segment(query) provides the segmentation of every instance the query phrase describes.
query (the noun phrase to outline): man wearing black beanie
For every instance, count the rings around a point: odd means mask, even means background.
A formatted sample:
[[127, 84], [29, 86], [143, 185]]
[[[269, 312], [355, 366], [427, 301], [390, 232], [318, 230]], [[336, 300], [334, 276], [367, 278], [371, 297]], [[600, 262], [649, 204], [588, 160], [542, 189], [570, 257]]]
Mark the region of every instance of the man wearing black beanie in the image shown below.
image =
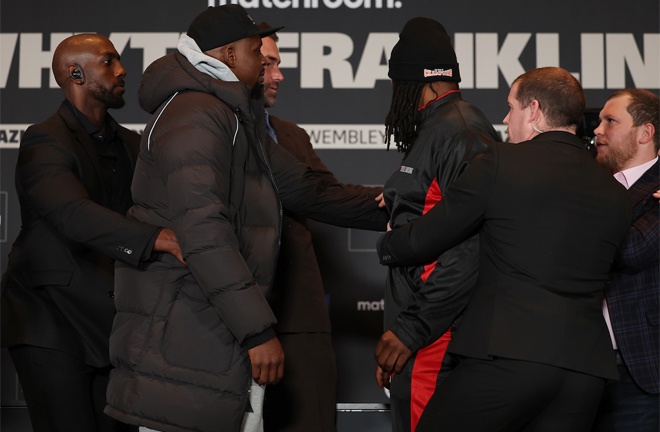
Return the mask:
[[[460, 77], [459, 65], [449, 36], [440, 22], [427, 18], [414, 18], [405, 25], [389, 59], [389, 75], [393, 82], [393, 95], [390, 110], [385, 121], [388, 149], [392, 139], [404, 156], [400, 168], [384, 185], [384, 198], [391, 215], [391, 228], [405, 224], [421, 216], [441, 200], [446, 190], [474, 156], [485, 150], [487, 143], [501, 139], [485, 117], [476, 107], [462, 100], [458, 84]], [[445, 354], [455, 321], [466, 305], [477, 277], [478, 263], [478, 240], [476, 235], [444, 253], [434, 262], [425, 266], [389, 267], [385, 297], [385, 330], [376, 347], [377, 383], [390, 388], [394, 432], [414, 431], [422, 412], [435, 389], [451, 369], [453, 360]]]

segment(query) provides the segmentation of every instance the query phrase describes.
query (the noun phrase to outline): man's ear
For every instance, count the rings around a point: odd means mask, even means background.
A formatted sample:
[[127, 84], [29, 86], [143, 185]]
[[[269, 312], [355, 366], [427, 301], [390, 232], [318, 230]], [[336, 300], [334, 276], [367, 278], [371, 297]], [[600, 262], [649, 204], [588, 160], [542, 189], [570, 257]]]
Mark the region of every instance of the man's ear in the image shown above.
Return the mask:
[[657, 132], [654, 127], [652, 123], [649, 123], [639, 126], [638, 139], [641, 144], [646, 144], [653, 141], [654, 136]]
[[219, 47], [203, 52], [205, 54], [218, 60], [222, 62], [231, 68], [235, 67], [236, 59], [235, 55], [236, 51], [233, 45], [227, 45]]
[[236, 66], [236, 51], [235, 47], [231, 44], [229, 44], [222, 48], [225, 48], [225, 63], [228, 67], [233, 68]]
[[67, 70], [68, 75], [74, 83], [79, 84], [79, 85], [84, 84], [84, 74], [80, 65], [76, 63], [68, 65]]
[[540, 106], [538, 100], [534, 99], [528, 106], [530, 111], [530, 122], [532, 121], [539, 122], [541, 118], [542, 113], [540, 110]]

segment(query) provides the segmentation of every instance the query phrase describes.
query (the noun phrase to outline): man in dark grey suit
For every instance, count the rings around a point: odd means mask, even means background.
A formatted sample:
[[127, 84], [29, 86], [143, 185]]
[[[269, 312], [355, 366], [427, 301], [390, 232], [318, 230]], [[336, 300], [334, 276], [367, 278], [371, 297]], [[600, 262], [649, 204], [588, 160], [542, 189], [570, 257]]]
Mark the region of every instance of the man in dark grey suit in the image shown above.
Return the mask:
[[657, 95], [641, 89], [625, 89], [614, 93], [607, 101], [600, 114], [601, 123], [594, 131], [597, 139], [597, 161], [610, 170], [618, 181], [627, 189], [633, 202], [633, 221], [624, 242], [617, 253], [605, 290], [604, 312], [610, 326], [613, 345], [616, 353], [620, 380], [609, 384], [606, 388], [593, 429], [594, 432], [657, 432], [660, 428], [660, 321], [659, 317], [660, 279], [659, 202], [651, 194], [659, 188], [658, 151], [660, 147], [658, 128], [659, 118], [659, 99]]
[[169, 252], [183, 260], [173, 231], [129, 220], [123, 216], [132, 203], [130, 189], [140, 138], [137, 134], [122, 127], [107, 113], [108, 108], [122, 108], [125, 72], [115, 48], [106, 37], [94, 34], [82, 34], [66, 38], [55, 50], [52, 67], [57, 82], [66, 98], [56, 113], [45, 121], [27, 128], [21, 143], [16, 171], [16, 186], [21, 207], [22, 229], [13, 247], [2, 283], [2, 345], [8, 347], [21, 382], [34, 431], [59, 431], [76, 432], [129, 430], [126, 426], [103, 414], [109, 369], [108, 340], [115, 310], [113, 302], [114, 261], [118, 260], [137, 266], [149, 259], [152, 251]]
[[518, 144], [495, 143], [474, 161], [454, 183], [442, 201], [417, 221], [388, 233], [378, 245], [382, 263], [389, 265], [423, 264], [477, 231], [480, 235], [480, 265], [478, 282], [448, 351], [462, 357], [458, 366], [434, 394], [418, 425], [417, 432], [435, 430], [452, 431], [589, 431], [606, 381], [617, 377], [615, 360], [601, 310], [601, 291], [617, 248], [626, 234], [630, 221], [631, 204], [625, 190], [591, 157], [574, 133], [586, 106], [581, 86], [567, 71], [559, 68], [542, 68], [527, 72], [514, 80], [508, 100], [509, 112], [503, 122], [508, 125], [509, 140]]

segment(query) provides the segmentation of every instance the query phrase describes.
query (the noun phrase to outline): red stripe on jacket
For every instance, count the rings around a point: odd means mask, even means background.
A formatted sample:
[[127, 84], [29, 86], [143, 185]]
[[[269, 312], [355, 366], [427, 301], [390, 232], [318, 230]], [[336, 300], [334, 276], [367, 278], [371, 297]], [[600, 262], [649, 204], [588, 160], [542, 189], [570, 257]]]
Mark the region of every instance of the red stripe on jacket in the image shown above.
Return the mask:
[[[451, 337], [451, 331], [449, 330], [431, 344], [419, 350], [416, 355], [411, 376], [411, 385], [410, 392], [411, 396], [410, 409], [411, 431], [414, 432], [421, 416], [424, 410], [435, 390], [437, 378]], [[430, 210], [442, 199], [442, 192], [438, 183], [437, 179], [434, 179], [428, 189], [422, 214], [426, 214]], [[424, 266], [424, 271], [420, 277], [425, 283], [437, 264], [437, 260]]]

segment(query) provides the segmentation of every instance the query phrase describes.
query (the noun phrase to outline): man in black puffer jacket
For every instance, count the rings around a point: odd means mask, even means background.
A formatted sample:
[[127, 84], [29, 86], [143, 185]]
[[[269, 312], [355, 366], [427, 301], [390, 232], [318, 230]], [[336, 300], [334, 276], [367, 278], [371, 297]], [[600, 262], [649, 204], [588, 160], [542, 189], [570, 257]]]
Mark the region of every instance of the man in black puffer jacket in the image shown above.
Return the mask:
[[116, 316], [110, 343], [111, 359], [115, 366], [108, 389], [106, 413], [121, 420], [165, 431], [239, 431], [252, 379], [260, 384], [275, 383], [283, 376], [283, 353], [273, 328], [276, 321], [266, 299], [275, 272], [281, 225], [281, 201], [287, 208], [322, 221], [354, 226], [360, 219], [366, 228], [385, 227], [388, 218], [371, 196], [362, 196], [320, 177], [283, 150], [268, 142], [264, 118], [264, 102], [260, 94], [264, 60], [260, 53], [261, 37], [279, 29], [260, 30], [239, 5], [210, 8], [197, 17], [179, 41], [178, 52], [158, 59], [145, 71], [139, 94], [141, 106], [153, 114], [144, 132], [132, 189], [135, 203], [128, 216], [175, 230], [187, 267], [164, 255], [140, 271], [119, 265], [116, 270]]

